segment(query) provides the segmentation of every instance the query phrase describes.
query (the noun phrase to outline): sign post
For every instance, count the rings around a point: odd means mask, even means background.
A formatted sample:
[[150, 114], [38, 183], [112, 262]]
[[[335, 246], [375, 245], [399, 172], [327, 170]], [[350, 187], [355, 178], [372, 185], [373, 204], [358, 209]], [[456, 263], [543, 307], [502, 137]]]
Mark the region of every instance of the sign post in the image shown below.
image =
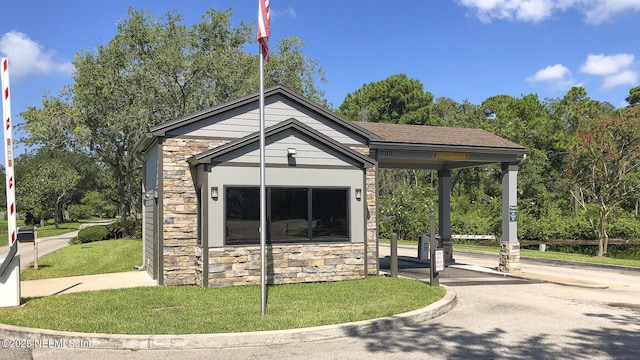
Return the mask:
[[441, 249], [436, 250], [437, 248], [437, 241], [435, 233], [435, 218], [433, 208], [430, 214], [430, 244], [429, 248], [430, 252], [430, 286], [439, 286], [439, 277], [438, 269], [436, 266], [439, 257], [441, 263], [441, 267], [443, 268], [444, 262], [443, 250]]

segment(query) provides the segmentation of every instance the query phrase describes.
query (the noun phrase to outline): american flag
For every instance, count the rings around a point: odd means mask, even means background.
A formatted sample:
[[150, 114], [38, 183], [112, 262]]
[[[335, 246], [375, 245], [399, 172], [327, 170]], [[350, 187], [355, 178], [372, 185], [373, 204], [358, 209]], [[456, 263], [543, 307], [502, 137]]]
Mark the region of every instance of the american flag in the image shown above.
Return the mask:
[[257, 35], [257, 39], [261, 46], [262, 55], [267, 62], [269, 58], [268, 39], [270, 35], [270, 15], [269, 0], [259, 0], [258, 24]]

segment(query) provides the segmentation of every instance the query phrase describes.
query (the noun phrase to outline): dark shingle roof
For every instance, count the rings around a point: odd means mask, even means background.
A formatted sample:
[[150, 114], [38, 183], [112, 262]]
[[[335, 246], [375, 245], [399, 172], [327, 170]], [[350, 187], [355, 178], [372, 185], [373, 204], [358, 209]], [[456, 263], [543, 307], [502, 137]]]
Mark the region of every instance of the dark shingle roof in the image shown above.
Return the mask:
[[482, 129], [445, 127], [417, 125], [396, 124], [365, 122], [355, 122], [355, 124], [379, 137], [381, 139], [372, 139], [372, 141], [382, 141], [388, 143], [397, 143], [423, 145], [481, 147], [488, 148], [525, 149], [520, 145], [495, 135]]

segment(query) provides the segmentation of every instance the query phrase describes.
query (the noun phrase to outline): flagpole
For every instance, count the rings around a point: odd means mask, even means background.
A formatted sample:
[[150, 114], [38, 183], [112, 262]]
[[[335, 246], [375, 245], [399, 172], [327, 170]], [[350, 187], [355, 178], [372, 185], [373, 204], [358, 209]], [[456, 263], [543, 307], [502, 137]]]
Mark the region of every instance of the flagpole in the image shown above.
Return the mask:
[[263, 316], [266, 314], [266, 260], [267, 216], [267, 209], [265, 177], [265, 131], [264, 108], [264, 60], [269, 61], [268, 39], [270, 34], [270, 13], [269, 0], [258, 0], [258, 25], [257, 38], [259, 45], [260, 54], [259, 63], [259, 84], [260, 142], [260, 237], [261, 259], [261, 312]]
[[262, 50], [262, 44], [260, 44], [259, 92], [260, 132], [260, 230], [261, 264], [261, 313], [264, 317], [266, 313], [266, 256], [266, 197], [265, 174], [265, 132], [264, 109], [264, 73], [263, 69], [264, 63], [264, 54]]

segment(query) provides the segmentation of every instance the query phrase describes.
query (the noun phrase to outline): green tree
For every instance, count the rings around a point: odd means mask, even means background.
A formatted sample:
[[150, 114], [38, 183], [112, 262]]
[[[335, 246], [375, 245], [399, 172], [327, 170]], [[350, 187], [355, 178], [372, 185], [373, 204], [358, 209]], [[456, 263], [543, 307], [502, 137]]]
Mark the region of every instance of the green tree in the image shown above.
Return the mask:
[[344, 100], [337, 110], [338, 114], [352, 121], [362, 121], [426, 125], [442, 125], [440, 121], [436, 124], [430, 122], [439, 120], [430, 116], [433, 97], [431, 93], [425, 91], [422, 83], [418, 80], [408, 78], [404, 73], [391, 76], [384, 80], [365, 84], [359, 89], [346, 95]]
[[[289, 89], [303, 95], [307, 98], [317, 103], [326, 107], [331, 107], [324, 97], [325, 93], [316, 86], [316, 81], [324, 83], [326, 79], [324, 71], [320, 66], [318, 62], [305, 56], [302, 51], [305, 44], [302, 40], [296, 37], [290, 37], [282, 40], [274, 48], [272, 52], [271, 59], [265, 66], [265, 86], [268, 87], [278, 85], [284, 85]], [[252, 68], [251, 76], [247, 76], [249, 88], [247, 93], [255, 92], [259, 86], [258, 65]]]
[[86, 149], [82, 147], [82, 141], [87, 135], [84, 128], [78, 128], [81, 124], [76, 121], [79, 115], [76, 108], [72, 106], [72, 95], [70, 86], [66, 86], [61, 90], [57, 96], [47, 94], [43, 95], [41, 107], [29, 106], [26, 111], [20, 114], [25, 121], [15, 126], [20, 130], [28, 135], [20, 139], [20, 141], [30, 147], [39, 147], [44, 146], [50, 149], [64, 149], [72, 151], [81, 151]]
[[[75, 56], [74, 83], [57, 97], [45, 97], [42, 109], [30, 108], [25, 115], [25, 130], [29, 133], [28, 144], [45, 146], [53, 141], [73, 141], [76, 148], [85, 149], [106, 167], [106, 171], [115, 185], [123, 228], [127, 213], [135, 218], [139, 203], [139, 160], [131, 150], [148, 127], [258, 91], [258, 57], [245, 51], [248, 44], [255, 43], [253, 27], [243, 23], [234, 28], [231, 24], [231, 10], [222, 11], [210, 10], [203, 15], [202, 22], [189, 26], [182, 25], [182, 16], [171, 11], [160, 19], [155, 19], [146, 12], [130, 8], [128, 18], [119, 23], [115, 37], [105, 45], [98, 45], [95, 51], [83, 51]], [[323, 72], [314, 61], [303, 56], [301, 50], [302, 44], [298, 39], [289, 38], [276, 45], [271, 62], [267, 65], [268, 83], [284, 85], [322, 102], [322, 92], [315, 87], [314, 80]]]
[[[590, 120], [580, 122], [578, 129], [579, 145], [571, 149], [573, 158], [570, 176], [578, 186], [579, 194], [573, 187], [572, 194], [586, 213], [594, 231], [597, 235], [599, 240], [598, 256], [606, 256], [608, 244], [608, 235], [606, 229], [607, 221], [613, 210], [630, 196], [640, 189], [640, 177], [638, 171], [640, 167], [640, 108], [634, 107], [620, 110], [615, 113], [604, 113]], [[588, 199], [592, 200], [597, 206], [598, 210], [594, 213], [589, 211]]]
[[431, 112], [432, 121], [430, 119], [430, 124], [441, 124], [445, 126], [454, 127], [479, 128], [481, 123], [485, 120], [486, 115], [481, 107], [477, 105], [471, 104], [468, 100], [464, 100], [463, 103], [458, 103], [450, 98], [440, 97], [434, 101]]
[[393, 232], [397, 233], [400, 239], [411, 240], [417, 240], [417, 235], [429, 233], [429, 211], [434, 208], [437, 191], [426, 184], [413, 184], [410, 186], [401, 183], [397, 183], [392, 191], [385, 196], [381, 196], [379, 207], [380, 217], [395, 216], [395, 220], [381, 223], [380, 228], [381, 236], [388, 237]]
[[624, 99], [629, 103], [629, 106], [633, 106], [640, 105], [640, 86], [637, 86], [629, 90], [629, 96]]
[[568, 130], [569, 134], [575, 134], [575, 131], [580, 123], [592, 119], [595, 115], [605, 111], [612, 112], [614, 109], [610, 104], [602, 103], [592, 99], [588, 95], [585, 89], [581, 87], [572, 87], [569, 91], [563, 98], [553, 104], [553, 109], [555, 116], [563, 122]]
[[81, 175], [67, 162], [67, 153], [63, 151], [51, 151], [47, 149], [41, 149], [33, 155], [24, 154], [16, 159], [16, 203], [18, 210], [28, 213], [36, 220], [42, 222], [49, 218], [53, 218], [57, 229], [61, 220], [63, 211], [70, 202], [81, 179]]
[[94, 216], [102, 217], [112, 217], [115, 213], [115, 206], [113, 202], [105, 192], [91, 191], [87, 192], [81, 200], [81, 204], [91, 207]]

